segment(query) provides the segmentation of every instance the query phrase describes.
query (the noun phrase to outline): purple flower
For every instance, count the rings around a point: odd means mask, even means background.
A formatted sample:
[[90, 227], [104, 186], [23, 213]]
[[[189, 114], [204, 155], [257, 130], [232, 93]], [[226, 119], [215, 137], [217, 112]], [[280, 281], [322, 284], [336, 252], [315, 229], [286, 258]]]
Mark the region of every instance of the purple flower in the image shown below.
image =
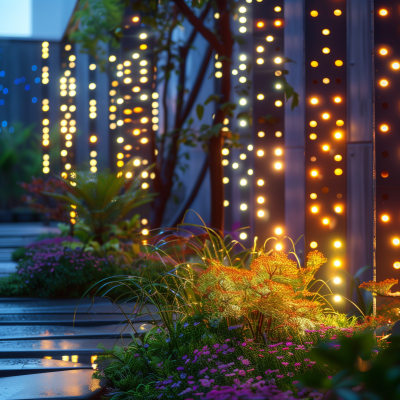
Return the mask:
[[250, 364], [249, 360], [245, 359], [246, 360], [242, 360], [242, 363], [245, 365], [249, 365]]
[[183, 371], [184, 369], [184, 367], [177, 367], [178, 372], [179, 371]]
[[282, 365], [287, 366], [290, 364], [286, 362], [282, 362]]
[[200, 324], [200, 322], [196, 322], [195, 321], [194, 326], [198, 326], [196, 325]]
[[186, 323], [182, 326], [185, 328], [190, 325], [187, 323]]

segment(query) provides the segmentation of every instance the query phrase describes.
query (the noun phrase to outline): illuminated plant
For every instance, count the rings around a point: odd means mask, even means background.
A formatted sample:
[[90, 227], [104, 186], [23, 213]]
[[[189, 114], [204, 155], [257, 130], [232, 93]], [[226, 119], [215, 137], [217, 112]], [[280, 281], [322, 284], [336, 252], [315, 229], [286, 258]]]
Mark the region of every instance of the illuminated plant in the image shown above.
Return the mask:
[[377, 282], [371, 281], [362, 283], [359, 288], [362, 288], [373, 293], [374, 295], [384, 297], [398, 297], [400, 296], [400, 292], [396, 292], [392, 293], [390, 290], [394, 285], [398, 283], [398, 279], [388, 279], [381, 282]]
[[273, 251], [268, 253], [261, 252], [259, 256], [252, 261], [248, 269], [241, 269], [223, 265], [217, 260], [205, 260], [209, 268], [201, 274], [195, 286], [196, 290], [206, 299], [205, 308], [214, 318], [229, 317], [239, 318], [244, 317], [248, 322], [256, 339], [260, 339], [261, 334], [265, 332], [269, 335], [279, 335], [278, 331], [284, 331], [288, 329], [307, 328], [311, 326], [322, 317], [321, 302], [307, 299], [316, 295], [307, 291], [307, 287], [322, 264], [328, 260], [318, 251], [310, 252], [307, 257], [307, 268], [302, 268], [282, 252]]

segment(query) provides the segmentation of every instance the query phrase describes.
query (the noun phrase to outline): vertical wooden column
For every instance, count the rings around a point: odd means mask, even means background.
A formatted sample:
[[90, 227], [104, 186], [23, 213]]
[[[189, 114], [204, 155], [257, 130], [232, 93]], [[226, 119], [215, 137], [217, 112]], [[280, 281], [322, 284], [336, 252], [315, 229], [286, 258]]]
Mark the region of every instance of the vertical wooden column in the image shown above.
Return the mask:
[[[400, 121], [398, 88], [400, 84], [400, 52], [399, 45], [400, 35], [398, 24], [400, 15], [399, 2], [392, 0], [376, 0], [374, 11], [375, 96], [375, 146], [374, 151], [376, 170], [376, 268], [376, 280], [380, 281], [391, 278], [399, 279], [400, 275], [400, 183], [399, 179], [400, 163], [400, 143], [398, 129]], [[393, 290], [399, 290], [397, 284]]]
[[286, 75], [284, 52], [284, 19], [283, 0], [278, 0], [273, 3], [269, 2], [257, 2], [253, 4], [253, 55], [254, 63], [253, 80], [254, 84], [253, 95], [254, 152], [254, 195], [252, 210], [255, 215], [255, 233], [261, 245], [269, 236], [278, 238], [277, 250], [290, 250], [290, 245], [285, 242], [280, 242], [286, 233], [284, 225], [285, 219], [284, 178], [285, 174], [284, 153], [284, 142], [285, 138], [284, 127], [284, 84], [282, 78]]
[[[346, 0], [328, 0], [322, 3], [316, 0], [305, 0], [305, 95], [306, 109], [305, 113], [306, 131], [305, 161], [306, 197], [305, 207], [306, 213], [306, 223], [305, 246], [306, 252], [317, 248], [329, 258], [329, 263], [321, 272], [321, 277], [337, 284], [334, 289], [336, 293], [345, 294], [344, 275], [340, 273], [340, 268], [348, 268], [346, 257], [347, 225], [347, 168], [346, 163], [347, 151], [346, 147], [347, 129], [346, 67], [347, 63], [346, 50]], [[338, 294], [335, 298], [339, 303], [341, 298]]]

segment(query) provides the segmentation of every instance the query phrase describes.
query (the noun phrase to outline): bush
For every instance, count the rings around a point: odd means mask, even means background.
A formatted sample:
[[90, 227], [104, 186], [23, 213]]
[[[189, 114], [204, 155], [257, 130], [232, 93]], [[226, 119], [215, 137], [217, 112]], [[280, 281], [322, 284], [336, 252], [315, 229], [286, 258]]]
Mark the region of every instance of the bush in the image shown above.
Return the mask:
[[71, 238], [58, 237], [51, 239], [46, 239], [29, 246], [23, 250], [19, 249], [15, 257], [20, 257], [17, 272], [0, 280], [0, 296], [22, 296], [52, 298], [80, 298], [96, 282], [114, 275], [124, 275], [133, 273], [133, 267], [125, 262], [124, 258], [113, 255], [103, 256], [89, 252], [84, 252], [81, 243]]

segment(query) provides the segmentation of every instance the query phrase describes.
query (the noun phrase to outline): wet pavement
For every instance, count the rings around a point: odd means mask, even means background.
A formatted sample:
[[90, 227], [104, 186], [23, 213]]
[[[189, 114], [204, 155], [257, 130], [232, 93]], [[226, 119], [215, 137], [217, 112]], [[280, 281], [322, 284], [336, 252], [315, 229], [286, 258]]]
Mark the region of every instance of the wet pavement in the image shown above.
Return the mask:
[[98, 347], [100, 343], [109, 349], [115, 345], [126, 346], [133, 340], [132, 335], [144, 333], [153, 327], [155, 322], [145, 316], [138, 317], [133, 313], [134, 303], [124, 305], [119, 308], [106, 299], [96, 298], [94, 304], [88, 299], [83, 299], [78, 306], [78, 300], [10, 299], [0, 298], [0, 400], [55, 399], [98, 399], [103, 390], [104, 383], [91, 379], [97, 356], [103, 352]]

